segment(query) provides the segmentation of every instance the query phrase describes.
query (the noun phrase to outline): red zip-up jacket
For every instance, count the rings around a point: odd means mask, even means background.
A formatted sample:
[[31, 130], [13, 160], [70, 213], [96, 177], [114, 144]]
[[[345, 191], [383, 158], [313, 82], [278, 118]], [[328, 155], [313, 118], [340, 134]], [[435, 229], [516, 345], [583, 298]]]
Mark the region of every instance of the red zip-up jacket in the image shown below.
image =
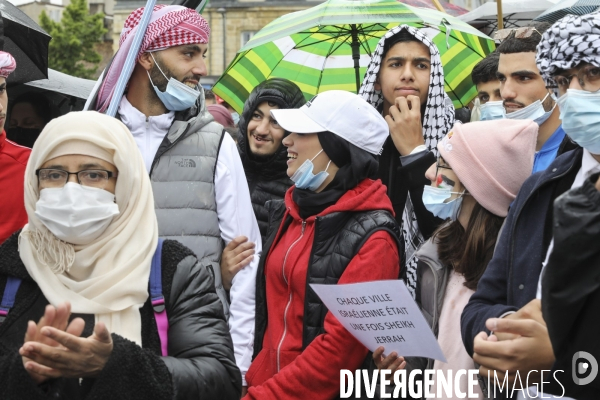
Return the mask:
[[24, 177], [26, 166], [32, 149], [17, 144], [5, 138], [7, 133], [3, 130], [0, 136], [0, 187], [2, 187], [2, 196], [0, 196], [0, 244], [6, 240], [11, 234], [20, 229], [26, 224], [28, 220], [24, 204]]
[[[294, 219], [267, 256], [265, 266], [268, 321], [262, 348], [245, 376], [249, 386], [248, 394], [244, 399], [308, 399], [312, 400], [333, 398], [338, 395], [340, 386], [340, 369], [354, 370], [360, 366], [369, 351], [346, 330], [329, 311], [326, 316], [324, 324], [325, 333], [320, 335], [302, 352], [303, 314], [308, 263], [314, 238], [315, 215], [303, 221], [300, 217], [298, 207], [292, 200], [293, 186], [286, 194], [285, 201], [287, 208], [285, 219], [288, 214]], [[396, 242], [388, 232], [380, 231], [373, 234], [350, 262], [337, 283], [342, 284], [379, 280], [396, 279], [399, 275], [399, 255]], [[322, 216], [336, 212], [354, 212], [376, 210], [386, 210], [393, 213], [392, 205], [386, 194], [386, 187], [378, 180], [365, 179], [355, 188], [347, 192], [333, 205], [317, 215]]]

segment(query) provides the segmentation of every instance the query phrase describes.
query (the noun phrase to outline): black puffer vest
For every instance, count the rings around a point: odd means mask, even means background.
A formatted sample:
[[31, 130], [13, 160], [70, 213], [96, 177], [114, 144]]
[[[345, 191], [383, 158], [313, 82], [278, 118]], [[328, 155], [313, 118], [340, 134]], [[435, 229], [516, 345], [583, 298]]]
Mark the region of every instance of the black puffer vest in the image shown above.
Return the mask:
[[257, 108], [262, 103], [266, 101], [277, 104], [279, 108], [300, 108], [306, 101], [300, 89], [291, 81], [280, 78], [272, 78], [260, 84], [253, 90], [245, 104], [239, 123], [238, 148], [248, 183], [253, 210], [257, 219], [263, 243], [265, 243], [268, 223], [268, 212], [265, 206], [267, 201], [284, 199], [286, 190], [294, 184], [287, 175], [287, 149], [281, 144], [275, 153], [269, 157], [262, 158], [254, 157], [249, 148], [247, 137], [247, 130], [248, 124]]
[[282, 200], [285, 196], [286, 191], [294, 184], [284, 172], [284, 176], [267, 180], [259, 175], [253, 174], [246, 172], [251, 199], [252, 207], [259, 226], [263, 245], [266, 239], [269, 215], [266, 205], [267, 202], [273, 200]]
[[[309, 285], [314, 284], [336, 284], [352, 259], [372, 234], [380, 230], [388, 231], [397, 242], [401, 262], [403, 261], [404, 253], [400, 230], [393, 216], [389, 212], [381, 210], [376, 210], [365, 212], [338, 212], [316, 218], [314, 240], [310, 256], [306, 284], [303, 330], [303, 349], [307, 347], [316, 337], [324, 332], [324, 320], [328, 309]], [[292, 220], [291, 215], [283, 220], [286, 208], [283, 200], [270, 202], [266, 205], [269, 212], [269, 225], [261, 259], [257, 273], [256, 302], [256, 319], [254, 353], [255, 358], [262, 348], [263, 340], [267, 325], [266, 283], [264, 269], [267, 256], [271, 248], [277, 241], [289, 226]], [[281, 225], [281, 235], [276, 235]], [[371, 358], [370, 353], [366, 358]]]

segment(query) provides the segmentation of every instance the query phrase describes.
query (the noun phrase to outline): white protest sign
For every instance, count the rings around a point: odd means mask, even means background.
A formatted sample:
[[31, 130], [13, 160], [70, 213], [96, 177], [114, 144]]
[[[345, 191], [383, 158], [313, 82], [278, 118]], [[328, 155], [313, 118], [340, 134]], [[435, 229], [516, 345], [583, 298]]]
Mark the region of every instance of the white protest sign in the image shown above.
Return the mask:
[[447, 362], [434, 335], [416, 303], [402, 280], [384, 280], [359, 283], [330, 285], [314, 284], [310, 285], [326, 306], [345, 328], [357, 338], [364, 346], [373, 351], [380, 346], [384, 346], [386, 355], [394, 351], [401, 356], [410, 356], [425, 357]]

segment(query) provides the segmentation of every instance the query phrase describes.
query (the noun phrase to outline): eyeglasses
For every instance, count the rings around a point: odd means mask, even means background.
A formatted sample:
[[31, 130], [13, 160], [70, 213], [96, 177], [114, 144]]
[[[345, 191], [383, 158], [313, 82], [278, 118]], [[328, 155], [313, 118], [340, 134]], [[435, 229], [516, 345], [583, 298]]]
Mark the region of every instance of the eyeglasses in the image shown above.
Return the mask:
[[43, 168], [35, 171], [40, 188], [60, 188], [65, 186], [69, 179], [69, 175], [76, 175], [79, 184], [83, 186], [104, 189], [107, 185], [109, 179], [118, 176], [118, 173], [105, 170], [84, 170], [76, 172], [69, 172], [61, 169]]
[[556, 82], [560, 96], [566, 93], [570, 85], [573, 78], [577, 76], [581, 88], [591, 92], [600, 90], [600, 68], [593, 65], [587, 64], [576, 69], [576, 73], [567, 76], [558, 74], [551, 78]]
[[[452, 168], [447, 164], [445, 162], [443, 159], [444, 158], [439, 157], [437, 160], [436, 165], [436, 170], [435, 175], [437, 178], [439, 170], [440, 169], [447, 169], [452, 170]], [[440, 163], [442, 162], [443, 164]]]
[[522, 27], [516, 28], [504, 29], [496, 31], [493, 38], [496, 41], [502, 41], [506, 39], [514, 32], [514, 38], [526, 38], [530, 37], [534, 34], [532, 33], [536, 33], [541, 36], [543, 35], [534, 27]]

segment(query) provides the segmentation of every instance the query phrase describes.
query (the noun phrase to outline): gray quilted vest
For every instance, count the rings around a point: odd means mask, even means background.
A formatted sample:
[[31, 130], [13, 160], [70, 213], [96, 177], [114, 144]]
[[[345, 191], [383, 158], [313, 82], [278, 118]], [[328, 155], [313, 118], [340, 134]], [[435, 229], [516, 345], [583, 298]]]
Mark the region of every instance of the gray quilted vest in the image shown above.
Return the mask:
[[223, 127], [214, 121], [211, 115], [203, 108], [199, 114], [186, 120], [175, 120], [156, 154], [150, 174], [160, 237], [179, 241], [195, 253], [200, 263], [208, 269], [215, 279], [215, 287], [223, 305], [226, 318], [229, 318], [229, 306], [226, 293], [222, 285], [220, 269], [220, 259], [224, 246], [218, 222], [214, 181], [217, 159], [224, 132]]

